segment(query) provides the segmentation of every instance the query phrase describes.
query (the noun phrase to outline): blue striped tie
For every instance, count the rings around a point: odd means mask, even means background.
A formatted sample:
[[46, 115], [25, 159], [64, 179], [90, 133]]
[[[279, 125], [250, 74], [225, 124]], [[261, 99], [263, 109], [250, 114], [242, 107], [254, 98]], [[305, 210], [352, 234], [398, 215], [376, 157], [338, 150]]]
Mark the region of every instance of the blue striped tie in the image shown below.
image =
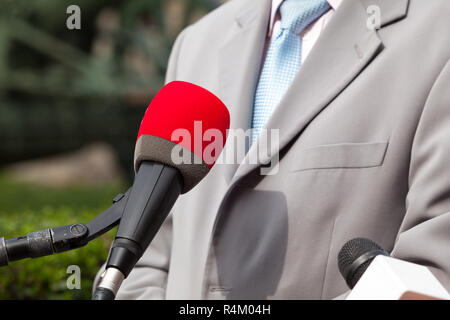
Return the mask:
[[281, 21], [281, 25], [280, 32], [274, 36], [267, 53], [255, 94], [254, 103], [252, 125], [252, 143], [254, 143], [260, 132], [286, 92], [301, 65], [301, 58], [302, 46], [300, 34], [304, 29], [330, 9], [327, 0], [285, 0], [280, 7]]

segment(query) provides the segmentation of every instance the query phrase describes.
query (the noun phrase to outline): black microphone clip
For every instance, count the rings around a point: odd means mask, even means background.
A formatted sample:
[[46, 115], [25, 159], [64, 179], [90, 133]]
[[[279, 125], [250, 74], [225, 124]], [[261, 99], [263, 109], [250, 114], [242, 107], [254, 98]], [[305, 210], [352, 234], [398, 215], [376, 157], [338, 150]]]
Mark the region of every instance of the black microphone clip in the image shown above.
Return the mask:
[[76, 223], [68, 225], [31, 232], [24, 236], [8, 239], [0, 238], [0, 266], [7, 266], [11, 261], [15, 261], [27, 258], [35, 258], [54, 254], [79, 248], [84, 246], [92, 240], [100, 236], [119, 224], [123, 214], [124, 210], [131, 188], [126, 193], [117, 195], [113, 200], [113, 205], [92, 220], [87, 223]]

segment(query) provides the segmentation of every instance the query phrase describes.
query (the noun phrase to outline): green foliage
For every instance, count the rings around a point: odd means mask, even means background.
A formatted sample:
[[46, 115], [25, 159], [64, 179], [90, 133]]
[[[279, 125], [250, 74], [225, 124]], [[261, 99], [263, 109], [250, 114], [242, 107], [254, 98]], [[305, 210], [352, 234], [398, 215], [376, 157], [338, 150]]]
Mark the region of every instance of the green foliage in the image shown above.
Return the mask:
[[[0, 177], [0, 236], [7, 238], [20, 236], [32, 231], [79, 222], [87, 222], [110, 206], [112, 197], [125, 189], [119, 184], [109, 186], [89, 187], [80, 186], [62, 189], [28, 185], [16, 183], [4, 177]], [[108, 250], [116, 229], [114, 229], [101, 237], [93, 241], [83, 248], [51, 256], [12, 262], [9, 266], [0, 268], [0, 299], [90, 299], [92, 283], [99, 268], [107, 258]], [[81, 289], [68, 290], [66, 284], [67, 278], [71, 275], [66, 273], [69, 265], [79, 265], [81, 272]]]

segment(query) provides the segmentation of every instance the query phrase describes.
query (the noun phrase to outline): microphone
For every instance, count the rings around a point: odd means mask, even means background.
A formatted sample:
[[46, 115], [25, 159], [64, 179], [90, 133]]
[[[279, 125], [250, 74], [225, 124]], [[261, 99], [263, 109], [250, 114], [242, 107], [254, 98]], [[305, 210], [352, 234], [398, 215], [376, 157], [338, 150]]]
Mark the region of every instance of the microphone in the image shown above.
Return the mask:
[[93, 296], [93, 300], [113, 300], [122, 282], [129, 274], [147, 248], [166, 218], [179, 195], [188, 192], [206, 176], [219, 156], [225, 143], [230, 121], [229, 113], [226, 107], [215, 95], [203, 88], [193, 84], [181, 81], [173, 81], [164, 86], [157, 94], [149, 105], [141, 123], [135, 148], [134, 168], [136, 173], [135, 179], [122, 216], [116, 236], [111, 247], [105, 270]]
[[346, 281], [348, 286], [352, 290], [346, 299], [349, 300], [401, 300], [450, 299], [450, 296], [446, 290], [428, 269], [423, 266], [393, 258], [377, 244], [371, 240], [363, 238], [356, 238], [349, 241], [343, 246], [338, 255], [338, 264], [339, 270]]
[[363, 238], [356, 238], [349, 241], [343, 246], [338, 255], [338, 265], [340, 273], [341, 273], [350, 289], [353, 289], [358, 281], [367, 269], [375, 257], [379, 255], [389, 256], [389, 254], [383, 250], [380, 246], [371, 240]]

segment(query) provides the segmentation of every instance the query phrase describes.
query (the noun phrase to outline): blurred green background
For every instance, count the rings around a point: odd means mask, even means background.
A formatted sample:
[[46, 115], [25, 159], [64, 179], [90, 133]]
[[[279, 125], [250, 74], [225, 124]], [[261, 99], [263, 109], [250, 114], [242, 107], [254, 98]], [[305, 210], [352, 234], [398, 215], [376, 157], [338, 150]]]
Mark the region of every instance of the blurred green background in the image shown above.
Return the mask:
[[[133, 148], [141, 118], [153, 96], [162, 86], [171, 47], [178, 33], [187, 25], [194, 22], [224, 1], [217, 0], [69, 0], [0, 0], [0, 237], [11, 238], [44, 228], [88, 221], [110, 206], [112, 197], [127, 189], [132, 179]], [[48, 257], [18, 261], [0, 269], [0, 299], [90, 299], [92, 281], [98, 269], [106, 258], [115, 229], [81, 249]], [[69, 290], [65, 284], [69, 275], [66, 271], [69, 265], [79, 265], [81, 272], [81, 289]], [[68, 30], [66, 22], [72, 13], [65, 12], [70, 5], [77, 5], [80, 9], [81, 29]]]

